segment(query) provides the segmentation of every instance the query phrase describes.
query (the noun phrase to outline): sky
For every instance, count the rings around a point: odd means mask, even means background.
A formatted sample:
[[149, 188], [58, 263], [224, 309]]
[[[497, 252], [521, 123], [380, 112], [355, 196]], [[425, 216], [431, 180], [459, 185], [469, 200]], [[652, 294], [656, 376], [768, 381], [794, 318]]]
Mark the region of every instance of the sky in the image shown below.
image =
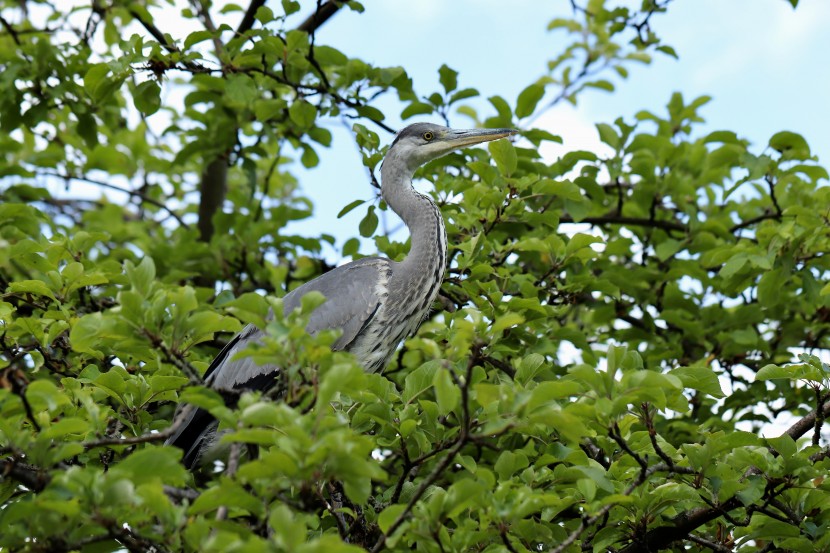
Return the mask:
[[[734, 130], [761, 152], [773, 133], [786, 129], [803, 134], [822, 163], [830, 166], [830, 100], [830, 72], [826, 61], [830, 43], [830, 3], [826, 0], [802, 0], [795, 11], [786, 0], [674, 0], [667, 13], [652, 17], [652, 28], [678, 52], [679, 60], [658, 54], [651, 65], [632, 66], [628, 80], [613, 79], [618, 89], [612, 93], [591, 90], [581, 94], [575, 107], [565, 103], [546, 113], [533, 123], [563, 137], [564, 145], [543, 152], [551, 157], [572, 149], [601, 149], [594, 124], [622, 117], [630, 121], [642, 109], [661, 113], [673, 92], [681, 92], [687, 100], [706, 94], [714, 99], [700, 111], [707, 122], [697, 130], [701, 135], [717, 129]], [[564, 35], [545, 31], [550, 18], [570, 15], [570, 2], [527, 0], [361, 0], [366, 9], [361, 15], [344, 8], [318, 31], [317, 40], [378, 66], [404, 66], [419, 90], [428, 93], [439, 88], [437, 69], [444, 63], [459, 72], [459, 87], [477, 87], [484, 99], [497, 93], [513, 103], [521, 90], [546, 72], [546, 62], [560, 51]], [[375, 197], [347, 130], [338, 122], [331, 123], [335, 138], [331, 150], [321, 152], [321, 166], [300, 174], [303, 191], [315, 203], [315, 219], [293, 225], [288, 231], [309, 234], [331, 233], [338, 238], [338, 247], [354, 232], [365, 211], [359, 208], [338, 221], [335, 217], [342, 207], [354, 200]], [[454, 113], [449, 119], [454, 126], [470, 126], [470, 119]], [[387, 110], [391, 126], [400, 127], [399, 109]], [[311, 2], [304, 2], [298, 20], [311, 13]], [[360, 253], [373, 253], [371, 242], [365, 241]], [[378, 130], [383, 141], [391, 141], [391, 136]], [[479, 112], [486, 115], [487, 105], [479, 103]], [[337, 258], [337, 249], [326, 253]]]

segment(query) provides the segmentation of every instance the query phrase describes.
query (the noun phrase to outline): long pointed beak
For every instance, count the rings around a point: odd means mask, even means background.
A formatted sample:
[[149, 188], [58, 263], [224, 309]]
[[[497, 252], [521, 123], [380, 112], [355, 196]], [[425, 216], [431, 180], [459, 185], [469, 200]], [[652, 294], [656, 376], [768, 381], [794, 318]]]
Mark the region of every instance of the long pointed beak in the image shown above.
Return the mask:
[[451, 130], [445, 135], [444, 140], [449, 143], [455, 148], [458, 148], [470, 145], [499, 139], [518, 134], [519, 130], [504, 128], [499, 129], [479, 129]]

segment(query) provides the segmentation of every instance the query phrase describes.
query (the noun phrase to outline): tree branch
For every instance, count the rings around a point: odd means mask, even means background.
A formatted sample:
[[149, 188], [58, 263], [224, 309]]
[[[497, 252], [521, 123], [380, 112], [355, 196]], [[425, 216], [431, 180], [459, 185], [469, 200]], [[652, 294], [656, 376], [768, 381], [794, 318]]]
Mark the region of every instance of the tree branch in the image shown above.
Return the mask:
[[165, 440], [170, 437], [174, 433], [178, 426], [179, 421], [174, 421], [172, 425], [163, 431], [131, 437], [109, 437], [82, 443], [86, 451], [97, 447], [108, 446], [131, 445]]
[[615, 213], [610, 213], [605, 215], [594, 217], [589, 217], [576, 221], [570, 215], [562, 215], [560, 218], [560, 223], [573, 223], [577, 224], [582, 223], [597, 225], [609, 224], [639, 226], [650, 228], [657, 228], [669, 231], [688, 232], [688, 228], [679, 222], [656, 219], [629, 217], [619, 215]]
[[236, 34], [240, 35], [246, 32], [252, 28], [255, 21], [255, 17], [257, 10], [265, 4], [265, 0], [252, 0], [249, 5], [245, 13], [236, 30]]
[[213, 216], [219, 209], [224, 201], [227, 190], [227, 182], [228, 164], [227, 155], [220, 155], [207, 164], [201, 178], [200, 189], [200, 198], [198, 212], [198, 221], [197, 225], [200, 233], [200, 241], [209, 242], [214, 234]]
[[6, 19], [0, 16], [0, 24], [7, 32], [10, 35], [17, 46], [21, 46], [21, 42], [18, 35], [17, 31], [13, 27]]
[[123, 193], [141, 200], [141, 202], [153, 205], [165, 211], [177, 221], [185, 229], [190, 227], [183, 221], [179, 215], [163, 203], [140, 192], [133, 190], [123, 188], [106, 182], [85, 177], [80, 177], [49, 171], [39, 171], [36, 175], [54, 177], [62, 179], [67, 182], [72, 181], [80, 181]]
[[10, 478], [25, 486], [27, 488], [35, 492], [40, 492], [50, 483], [51, 477], [46, 470], [39, 467], [27, 464], [22, 462], [20, 456], [11, 456], [4, 459], [0, 460], [0, 480], [4, 480]]
[[[673, 519], [673, 525], [654, 528], [636, 541], [621, 549], [619, 553], [646, 553], [663, 549], [676, 541], [689, 538], [691, 532], [697, 528], [735, 509], [742, 507], [743, 503], [735, 496], [715, 506], [694, 508], [682, 513]], [[814, 427], [817, 413], [813, 411], [801, 419], [788, 429], [784, 434], [796, 440], [808, 432]], [[826, 416], [830, 415], [830, 400], [822, 405], [822, 413]], [[746, 475], [759, 474], [758, 469], [749, 469]]]
[[[813, 429], [817, 419], [817, 410], [814, 410], [791, 426], [785, 433], [787, 435], [796, 440], [812, 429]], [[830, 416], [830, 400], [823, 403], [822, 414], [824, 418]]]
[[338, 1], [330, 0], [322, 5], [311, 15], [297, 27], [297, 30], [304, 31], [310, 34], [314, 32], [331, 18], [342, 6], [346, 4], [349, 0], [344, 0]]

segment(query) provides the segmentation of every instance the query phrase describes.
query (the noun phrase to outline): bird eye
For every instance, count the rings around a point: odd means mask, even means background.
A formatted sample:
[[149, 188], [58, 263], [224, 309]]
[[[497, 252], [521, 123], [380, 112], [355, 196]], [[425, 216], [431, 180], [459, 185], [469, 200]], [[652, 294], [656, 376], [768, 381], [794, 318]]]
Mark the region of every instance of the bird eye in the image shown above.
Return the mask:
[[422, 136], [424, 140], [429, 141], [433, 139], [434, 137], [433, 133], [428, 131], [426, 132], [424, 132]]

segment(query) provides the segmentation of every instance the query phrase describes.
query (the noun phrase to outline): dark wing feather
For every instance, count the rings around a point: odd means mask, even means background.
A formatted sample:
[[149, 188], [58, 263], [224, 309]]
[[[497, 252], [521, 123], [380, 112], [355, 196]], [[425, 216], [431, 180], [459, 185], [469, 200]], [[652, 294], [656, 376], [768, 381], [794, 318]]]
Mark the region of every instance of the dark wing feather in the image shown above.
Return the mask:
[[[267, 392], [276, 384], [279, 368], [273, 365], [257, 365], [249, 358], [233, 359], [237, 352], [242, 351], [253, 341], [257, 341], [263, 334], [254, 326], [248, 325], [225, 346], [212, 362], [205, 374], [205, 384], [218, 389], [230, 389]], [[186, 405], [176, 418], [183, 417], [176, 430], [166, 443], [180, 448], [185, 452], [183, 462], [187, 468], [192, 468], [213, 441], [217, 425], [215, 418], [206, 410]]]

